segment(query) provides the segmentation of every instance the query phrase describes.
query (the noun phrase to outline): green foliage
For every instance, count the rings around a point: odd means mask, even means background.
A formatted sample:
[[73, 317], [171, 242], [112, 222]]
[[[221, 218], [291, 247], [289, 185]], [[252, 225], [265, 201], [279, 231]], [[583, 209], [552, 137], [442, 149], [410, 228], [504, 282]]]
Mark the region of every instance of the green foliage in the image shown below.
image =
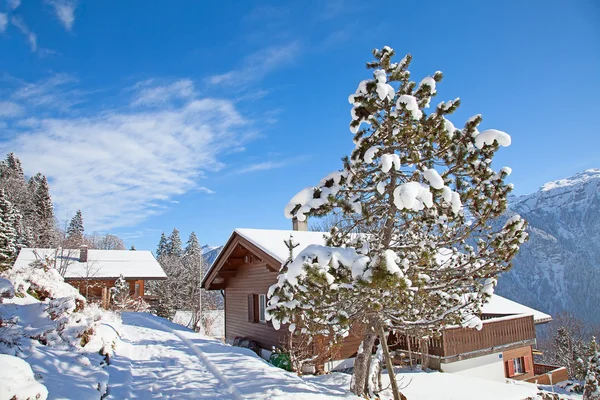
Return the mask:
[[280, 350], [276, 349], [269, 357], [269, 362], [273, 365], [277, 367], [292, 372], [292, 367], [289, 354], [285, 353]]

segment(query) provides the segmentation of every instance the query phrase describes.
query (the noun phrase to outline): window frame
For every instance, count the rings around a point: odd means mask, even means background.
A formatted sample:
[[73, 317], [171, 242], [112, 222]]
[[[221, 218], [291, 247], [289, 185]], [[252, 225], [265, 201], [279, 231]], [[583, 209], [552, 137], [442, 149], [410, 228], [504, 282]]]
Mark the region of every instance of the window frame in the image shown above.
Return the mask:
[[514, 370], [514, 374], [517, 375], [526, 373], [525, 369], [525, 365], [524, 358], [522, 357], [517, 357], [513, 359], [512, 359]]
[[258, 297], [258, 321], [261, 323], [266, 323], [266, 295], [264, 294], [259, 294]]

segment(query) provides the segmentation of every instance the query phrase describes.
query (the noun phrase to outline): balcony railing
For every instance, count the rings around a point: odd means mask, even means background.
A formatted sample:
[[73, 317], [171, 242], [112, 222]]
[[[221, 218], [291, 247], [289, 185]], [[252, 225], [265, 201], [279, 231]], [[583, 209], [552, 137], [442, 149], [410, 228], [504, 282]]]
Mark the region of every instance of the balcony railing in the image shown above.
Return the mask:
[[538, 384], [555, 384], [569, 379], [568, 373], [566, 368], [557, 366], [542, 364], [534, 364], [534, 376], [525, 381]]
[[393, 348], [401, 350], [408, 350], [409, 344], [412, 351], [420, 353], [422, 343], [424, 352], [431, 355], [446, 357], [508, 345], [529, 340], [535, 339], [535, 328], [532, 316], [516, 316], [485, 320], [481, 330], [460, 327], [443, 330], [440, 336], [420, 342], [418, 338], [399, 335], [389, 339]]

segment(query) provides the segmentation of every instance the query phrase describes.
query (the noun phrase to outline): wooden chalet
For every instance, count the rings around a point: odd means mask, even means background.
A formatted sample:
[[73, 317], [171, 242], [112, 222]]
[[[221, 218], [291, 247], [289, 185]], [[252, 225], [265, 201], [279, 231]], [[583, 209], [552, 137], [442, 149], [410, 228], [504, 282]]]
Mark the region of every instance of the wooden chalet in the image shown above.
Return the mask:
[[91, 301], [102, 301], [103, 305], [107, 306], [110, 298], [109, 294], [110, 288], [114, 287], [116, 280], [122, 275], [129, 284], [130, 288], [130, 294], [134, 297], [149, 298], [145, 294], [145, 282], [152, 280], [162, 280], [168, 278], [162, 268], [150, 251], [108, 250], [88, 250], [87, 246], [83, 246], [79, 249], [62, 249], [22, 248], [15, 263], [15, 268], [24, 267], [37, 260], [46, 259], [53, 263], [67, 282], [78, 289], [82, 295]]
[[[483, 309], [483, 328], [479, 330], [459, 327], [445, 329], [439, 337], [425, 342], [408, 337], [390, 337], [390, 343], [397, 353], [404, 353], [411, 346], [411, 353], [427, 357], [429, 366], [447, 372], [463, 373], [488, 379], [502, 380], [506, 378], [541, 381], [538, 373], [544, 369], [544, 375], [558, 371], [555, 379], [566, 380], [564, 369], [552, 366], [541, 367], [533, 363], [533, 351], [536, 341], [535, 325], [551, 321], [551, 316], [494, 294], [492, 300]], [[236, 229], [232, 234], [204, 278], [202, 285], [207, 290], [223, 290], [225, 301], [225, 336], [228, 341], [243, 338], [254, 340], [262, 347], [262, 356], [267, 357], [273, 347], [280, 347], [286, 335], [286, 329], [276, 330], [265, 320], [268, 287], [276, 283], [280, 268], [290, 254], [284, 243], [291, 235], [300, 246], [295, 250], [296, 255], [310, 244], [325, 245], [324, 233], [299, 230], [276, 230]], [[355, 331], [343, 343], [334, 358], [321, 367], [327, 370], [351, 366], [362, 339]]]

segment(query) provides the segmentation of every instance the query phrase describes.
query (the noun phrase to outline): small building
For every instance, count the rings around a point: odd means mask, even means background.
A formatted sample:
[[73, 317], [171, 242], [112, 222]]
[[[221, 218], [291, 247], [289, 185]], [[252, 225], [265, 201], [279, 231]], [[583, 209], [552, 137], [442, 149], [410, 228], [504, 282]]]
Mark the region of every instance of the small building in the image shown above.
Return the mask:
[[150, 251], [110, 250], [93, 250], [83, 246], [79, 249], [70, 249], [22, 248], [15, 263], [15, 268], [22, 268], [37, 260], [47, 259], [59, 271], [66, 281], [79, 290], [81, 294], [89, 300], [105, 300], [109, 289], [114, 287], [116, 279], [122, 275], [129, 284], [131, 296], [145, 298], [145, 282], [153, 280], [165, 280], [167, 276], [158, 262]]
[[[325, 245], [325, 233], [293, 230], [236, 229], [231, 236], [211, 266], [202, 283], [204, 290], [223, 290], [225, 301], [225, 337], [229, 342], [242, 337], [258, 343], [262, 349], [260, 355], [267, 356], [273, 347], [280, 347], [286, 335], [286, 329], [275, 330], [265, 318], [268, 288], [277, 281], [280, 268], [289, 256], [289, 250], [283, 242], [291, 237], [300, 245], [295, 250], [295, 255], [310, 245]], [[489, 379], [502, 380], [506, 379], [535, 380], [539, 370], [533, 362], [533, 352], [536, 342], [535, 325], [552, 321], [549, 315], [494, 294], [492, 300], [482, 309], [483, 328], [479, 330], [459, 327], [447, 328], [437, 337], [425, 343], [414, 338], [396, 337], [394, 341], [397, 352], [408, 350], [409, 340], [411, 352], [418, 354], [422, 350], [427, 355], [429, 366], [447, 372], [455, 372]], [[326, 370], [350, 367], [362, 340], [360, 332], [351, 333], [345, 340], [335, 357], [320, 367]], [[554, 369], [559, 367], [545, 366]]]

